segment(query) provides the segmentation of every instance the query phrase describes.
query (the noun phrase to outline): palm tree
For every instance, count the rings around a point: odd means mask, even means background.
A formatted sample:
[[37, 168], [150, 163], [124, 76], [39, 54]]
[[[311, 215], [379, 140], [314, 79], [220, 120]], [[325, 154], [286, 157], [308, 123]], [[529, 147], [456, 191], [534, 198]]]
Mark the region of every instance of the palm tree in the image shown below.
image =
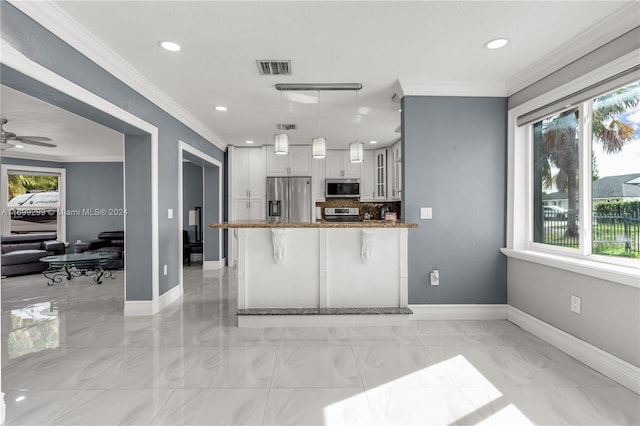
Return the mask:
[[[554, 182], [559, 192], [566, 192], [568, 196], [568, 214], [566, 236], [571, 237], [578, 237], [577, 217], [573, 212], [577, 211], [578, 190], [579, 154], [578, 136], [579, 108], [573, 108], [541, 122], [536, 133], [541, 135], [541, 144], [537, 149], [538, 169], [541, 173], [542, 185], [549, 189]], [[626, 144], [633, 140], [635, 130], [633, 126], [620, 120], [621, 115], [630, 110], [637, 107], [640, 102], [640, 88], [638, 84], [633, 84], [605, 94], [593, 100], [592, 125], [593, 140], [602, 145], [602, 149], [609, 154], [620, 152]], [[554, 179], [552, 172], [553, 168], [558, 169]]]

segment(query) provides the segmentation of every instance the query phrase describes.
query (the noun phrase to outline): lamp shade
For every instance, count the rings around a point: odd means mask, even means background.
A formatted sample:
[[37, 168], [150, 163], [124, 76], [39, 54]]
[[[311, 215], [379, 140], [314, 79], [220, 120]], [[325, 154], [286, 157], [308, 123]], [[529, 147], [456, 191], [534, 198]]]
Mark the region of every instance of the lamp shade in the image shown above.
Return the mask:
[[317, 137], [319, 138], [313, 138], [312, 141], [312, 152], [313, 158], [321, 159], [326, 157], [326, 139], [322, 137]]
[[288, 154], [288, 135], [284, 133], [279, 133], [274, 136], [274, 150], [275, 154], [281, 155], [285, 155]]
[[359, 163], [363, 162], [364, 150], [364, 145], [365, 144], [356, 142], [350, 144], [350, 162], [353, 163]]

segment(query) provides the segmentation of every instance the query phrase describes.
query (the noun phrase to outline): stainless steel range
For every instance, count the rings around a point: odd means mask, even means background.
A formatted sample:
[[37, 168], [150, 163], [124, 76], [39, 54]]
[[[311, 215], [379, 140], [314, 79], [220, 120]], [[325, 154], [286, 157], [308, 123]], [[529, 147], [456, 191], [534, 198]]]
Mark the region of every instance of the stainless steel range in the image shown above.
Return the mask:
[[355, 222], [360, 221], [359, 212], [359, 208], [325, 208], [325, 220], [328, 222]]

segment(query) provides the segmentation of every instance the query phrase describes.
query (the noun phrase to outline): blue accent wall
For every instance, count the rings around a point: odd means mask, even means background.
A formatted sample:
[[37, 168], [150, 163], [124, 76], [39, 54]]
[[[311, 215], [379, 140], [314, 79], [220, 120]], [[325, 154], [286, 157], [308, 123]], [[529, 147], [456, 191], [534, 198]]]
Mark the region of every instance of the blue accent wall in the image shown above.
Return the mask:
[[[483, 304], [506, 303], [506, 259], [498, 250], [505, 246], [506, 230], [505, 204], [506, 194], [507, 100], [502, 98], [406, 96], [402, 102], [403, 214], [405, 221], [419, 224], [418, 229], [409, 229], [409, 304]], [[440, 286], [429, 286], [430, 271], [438, 268], [440, 275]], [[433, 220], [420, 220], [420, 207], [432, 207]]]

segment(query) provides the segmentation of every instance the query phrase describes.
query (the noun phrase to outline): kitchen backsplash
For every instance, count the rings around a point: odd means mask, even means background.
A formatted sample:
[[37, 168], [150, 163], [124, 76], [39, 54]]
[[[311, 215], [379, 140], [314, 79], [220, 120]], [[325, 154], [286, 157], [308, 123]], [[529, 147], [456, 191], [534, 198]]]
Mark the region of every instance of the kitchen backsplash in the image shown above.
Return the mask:
[[380, 210], [383, 206], [387, 206], [390, 212], [396, 212], [399, 221], [401, 217], [401, 202], [381, 202], [377, 203], [371, 202], [361, 202], [355, 199], [333, 199], [323, 202], [316, 202], [316, 207], [322, 207], [322, 219], [324, 219], [324, 208], [355, 207], [359, 208], [359, 215], [361, 220], [364, 220], [365, 211], [369, 211], [372, 220], [377, 220], [384, 219], [380, 214]]

